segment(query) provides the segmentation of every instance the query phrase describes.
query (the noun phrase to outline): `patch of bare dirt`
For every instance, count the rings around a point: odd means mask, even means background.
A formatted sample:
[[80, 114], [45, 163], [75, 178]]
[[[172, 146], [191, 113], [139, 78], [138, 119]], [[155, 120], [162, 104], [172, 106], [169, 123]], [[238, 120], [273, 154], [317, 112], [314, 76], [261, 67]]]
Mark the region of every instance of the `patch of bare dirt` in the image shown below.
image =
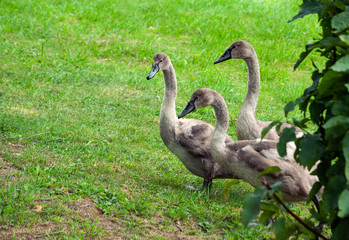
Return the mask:
[[118, 229], [120, 224], [111, 217], [106, 215], [103, 215], [102, 211], [96, 207], [95, 206], [93, 200], [92, 200], [88, 198], [86, 199], [81, 199], [76, 202], [73, 208], [82, 218], [86, 219], [90, 217], [91, 217], [96, 220], [97, 219], [99, 220], [99, 224], [104, 230], [109, 231], [113, 231]]
[[[103, 228], [106, 235], [102, 239], [129, 239], [136, 235], [141, 236], [142, 239], [149, 239], [153, 237], [161, 237], [165, 239], [188, 240], [195, 240], [203, 238], [200, 236], [189, 235], [195, 231], [202, 231], [196, 223], [188, 224], [188, 222], [184, 223], [180, 221], [176, 221], [170, 226], [164, 223], [167, 217], [161, 216], [155, 216], [149, 219], [135, 216], [131, 216], [132, 221], [137, 222], [137, 227], [131, 230], [129, 230], [124, 222], [122, 217], [119, 218], [108, 215], [103, 215], [102, 211], [95, 206], [93, 200], [88, 198], [78, 200], [72, 208], [78, 213], [80, 217], [87, 219], [91, 217], [99, 220], [98, 224]], [[216, 239], [218, 236], [210, 236], [209, 239]]]
[[[202, 236], [193, 235], [195, 231], [200, 232], [201, 230], [197, 225], [197, 224], [193, 222], [189, 223], [187, 222], [185, 223], [181, 221], [173, 221], [172, 225], [168, 226], [166, 223], [164, 228], [165, 217], [161, 216], [156, 216], [149, 219], [142, 219], [143, 223], [142, 229], [144, 233], [143, 236], [145, 239], [148, 238], [161, 236], [165, 239], [188, 240], [195, 240], [202, 239]], [[215, 239], [214, 235], [207, 239]]]
[[0, 239], [8, 240], [13, 239], [23, 240], [40, 239], [45, 239], [45, 237], [52, 236], [57, 236], [62, 233], [63, 233], [63, 230], [59, 230], [59, 228], [58, 224], [54, 223], [49, 223], [47, 224], [37, 224], [29, 227], [13, 228], [8, 229], [8, 230], [0, 228]]

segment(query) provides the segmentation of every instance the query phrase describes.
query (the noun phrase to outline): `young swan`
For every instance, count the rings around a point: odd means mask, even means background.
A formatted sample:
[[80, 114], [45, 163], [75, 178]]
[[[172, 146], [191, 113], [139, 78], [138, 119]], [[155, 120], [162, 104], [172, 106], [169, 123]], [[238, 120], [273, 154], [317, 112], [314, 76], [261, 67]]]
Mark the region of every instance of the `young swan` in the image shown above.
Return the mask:
[[[175, 110], [175, 102], [177, 91], [177, 82], [175, 72], [169, 57], [165, 54], [160, 52], [155, 55], [153, 59], [152, 69], [147, 77], [148, 80], [154, 77], [159, 71], [163, 72], [165, 84], [165, 92], [160, 114], [160, 135], [167, 148], [177, 156], [183, 163], [187, 169], [195, 175], [204, 178], [203, 189], [208, 187], [210, 189], [212, 183], [212, 179], [221, 178], [236, 178], [235, 174], [222, 167], [213, 161], [210, 151], [210, 144], [214, 129], [214, 127], [202, 121], [194, 119], [178, 119]], [[225, 136], [229, 142], [232, 139], [227, 135]]]
[[[214, 161], [237, 175], [243, 180], [255, 187], [261, 184], [257, 179], [258, 174], [263, 171], [272, 166], [278, 166], [281, 170], [281, 172], [264, 175], [268, 184], [272, 184], [278, 181], [282, 182], [281, 192], [285, 201], [304, 201], [308, 200], [310, 191], [314, 183], [318, 181], [317, 176], [310, 175], [308, 170], [297, 164], [293, 157], [294, 149], [288, 146], [287, 156], [282, 159], [277, 152], [277, 142], [270, 140], [250, 140], [233, 142], [232, 140], [226, 142], [226, 134], [229, 124], [229, 115], [227, 106], [222, 96], [213, 90], [203, 88], [195, 91], [192, 96], [188, 104], [179, 117], [183, 117], [195, 109], [210, 106], [214, 108], [216, 119], [215, 128], [211, 142], [211, 151]], [[317, 199], [313, 198], [313, 202], [317, 205]]]
[[[216, 64], [225, 61], [229, 59], [242, 59], [246, 62], [248, 69], [248, 88], [246, 96], [242, 107], [241, 107], [237, 122], [237, 126], [236, 130], [237, 134], [237, 138], [240, 140], [251, 140], [261, 138], [261, 133], [262, 129], [268, 126], [272, 122], [265, 122], [257, 120], [256, 115], [256, 109], [260, 87], [260, 72], [258, 60], [256, 53], [254, 49], [251, 44], [245, 41], [240, 40], [233, 43], [225, 52], [221, 57], [213, 63]], [[275, 127], [270, 130], [264, 138], [265, 139], [278, 140], [284, 128], [288, 128], [294, 126], [285, 122], [281, 126], [279, 133], [278, 131], [277, 133]], [[303, 134], [299, 128], [296, 128], [296, 136], [300, 138]]]

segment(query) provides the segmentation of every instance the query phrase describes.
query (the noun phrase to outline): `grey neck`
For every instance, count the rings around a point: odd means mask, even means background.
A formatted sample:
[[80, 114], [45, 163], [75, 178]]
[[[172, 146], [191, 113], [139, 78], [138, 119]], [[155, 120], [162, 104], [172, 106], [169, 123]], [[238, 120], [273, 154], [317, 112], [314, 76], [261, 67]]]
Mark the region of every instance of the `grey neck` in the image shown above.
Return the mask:
[[256, 54], [255, 53], [252, 57], [244, 59], [247, 65], [248, 69], [248, 88], [247, 92], [242, 109], [247, 109], [254, 112], [255, 113], [256, 108], [258, 100], [258, 98], [260, 87], [260, 73], [258, 59]]
[[163, 70], [165, 85], [165, 92], [163, 101], [161, 109], [160, 122], [163, 118], [168, 120], [165, 122], [172, 121], [170, 122], [178, 120], [177, 119], [175, 108], [175, 103], [177, 91], [177, 84], [176, 75], [173, 67], [171, 63], [169, 67], [169, 68], [165, 70]]
[[226, 104], [224, 100], [220, 95], [216, 95], [215, 98], [214, 102], [212, 103], [212, 107], [214, 108], [216, 119], [215, 128], [212, 140], [212, 142], [220, 143], [224, 142], [229, 125], [229, 112]]

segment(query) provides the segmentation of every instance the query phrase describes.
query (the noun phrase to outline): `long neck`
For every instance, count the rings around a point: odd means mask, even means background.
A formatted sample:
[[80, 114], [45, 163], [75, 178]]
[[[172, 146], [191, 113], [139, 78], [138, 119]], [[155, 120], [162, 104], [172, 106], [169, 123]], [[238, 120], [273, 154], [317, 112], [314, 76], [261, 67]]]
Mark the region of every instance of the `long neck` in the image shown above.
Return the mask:
[[171, 122], [176, 121], [177, 119], [175, 108], [175, 103], [177, 91], [177, 82], [175, 72], [173, 67], [171, 63], [169, 68], [163, 71], [164, 78], [165, 84], [165, 92], [163, 102], [161, 107], [160, 122], [162, 121], [162, 122], [167, 124]]
[[258, 59], [256, 54], [255, 53], [252, 57], [244, 59], [247, 65], [248, 69], [248, 90], [243, 104], [242, 109], [246, 109], [248, 111], [253, 111], [254, 114], [256, 109], [260, 87], [260, 73]]
[[223, 98], [219, 96], [217, 96], [212, 106], [214, 108], [215, 112], [216, 119], [215, 128], [212, 139], [212, 144], [217, 144], [221, 146], [221, 147], [225, 140], [227, 131], [229, 126], [229, 114], [227, 106]]

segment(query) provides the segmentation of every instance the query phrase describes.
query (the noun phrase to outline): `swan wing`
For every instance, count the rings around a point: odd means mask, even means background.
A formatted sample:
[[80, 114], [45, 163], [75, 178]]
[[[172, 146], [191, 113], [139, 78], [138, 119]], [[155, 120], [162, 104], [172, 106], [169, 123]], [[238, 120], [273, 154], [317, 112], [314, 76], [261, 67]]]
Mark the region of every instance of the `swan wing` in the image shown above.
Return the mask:
[[183, 119], [178, 122], [178, 127], [176, 127], [175, 137], [178, 143], [184, 148], [192, 155], [198, 158], [212, 158], [210, 151], [210, 142], [213, 134], [214, 128], [213, 126], [202, 121], [194, 119]]

